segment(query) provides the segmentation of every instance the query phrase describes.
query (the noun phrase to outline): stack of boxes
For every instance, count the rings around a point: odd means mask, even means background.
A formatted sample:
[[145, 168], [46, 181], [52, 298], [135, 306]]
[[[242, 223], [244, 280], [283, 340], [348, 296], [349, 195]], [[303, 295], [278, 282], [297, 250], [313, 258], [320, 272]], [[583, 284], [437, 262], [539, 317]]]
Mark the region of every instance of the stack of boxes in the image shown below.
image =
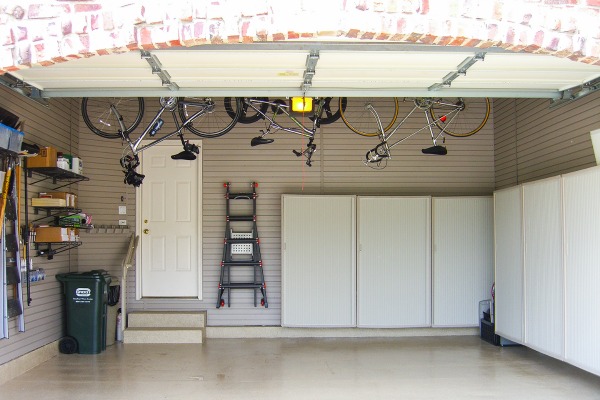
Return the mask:
[[[72, 242], [79, 242], [79, 228], [83, 226], [91, 223], [91, 218], [83, 214], [77, 213], [58, 217], [57, 226], [50, 226], [46, 225], [36, 227], [34, 233], [34, 242], [41, 243]], [[32, 198], [32, 206], [37, 207], [76, 208], [77, 204], [77, 196], [69, 192], [41, 192], [38, 198]]]

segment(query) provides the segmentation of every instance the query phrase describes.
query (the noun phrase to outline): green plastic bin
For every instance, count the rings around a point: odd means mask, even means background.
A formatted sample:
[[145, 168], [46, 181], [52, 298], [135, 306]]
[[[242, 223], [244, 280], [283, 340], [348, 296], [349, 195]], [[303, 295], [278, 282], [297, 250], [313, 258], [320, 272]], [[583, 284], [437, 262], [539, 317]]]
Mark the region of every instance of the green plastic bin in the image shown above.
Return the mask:
[[112, 278], [103, 270], [95, 270], [90, 272], [80, 273], [68, 273], [56, 275], [57, 280], [63, 283], [66, 308], [66, 337], [59, 342], [59, 350], [64, 353], [97, 354], [106, 349], [107, 310], [108, 288]]

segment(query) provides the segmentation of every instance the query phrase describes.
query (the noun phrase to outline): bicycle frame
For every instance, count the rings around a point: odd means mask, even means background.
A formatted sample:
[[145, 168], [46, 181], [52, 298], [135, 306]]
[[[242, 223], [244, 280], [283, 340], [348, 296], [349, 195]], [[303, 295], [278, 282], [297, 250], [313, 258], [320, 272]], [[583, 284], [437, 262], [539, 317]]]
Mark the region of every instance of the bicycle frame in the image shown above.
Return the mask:
[[[251, 145], [254, 146], [273, 142], [273, 139], [265, 139], [266, 136], [274, 131], [282, 130], [282, 131], [299, 135], [309, 138], [306, 149], [300, 151], [292, 150], [295, 155], [299, 157], [304, 155], [307, 159], [306, 164], [312, 167], [312, 156], [316, 150], [316, 146], [313, 142], [320, 120], [323, 110], [323, 102], [320, 98], [316, 100], [316, 106], [312, 121], [312, 128], [308, 128], [300, 121], [288, 111], [289, 106], [282, 103], [252, 98], [244, 98], [244, 103], [269, 122], [266, 130], [260, 130], [261, 135], [252, 139]], [[276, 121], [276, 117], [281, 114], [284, 115], [296, 125], [296, 127], [286, 127], [280, 124]], [[273, 109], [272, 117], [260, 110], [260, 106], [266, 104]]]
[[[145, 176], [134, 171], [140, 164], [138, 154], [143, 151], [162, 142], [167, 139], [175, 135], [179, 136], [183, 146], [183, 152], [171, 157], [176, 158], [181, 158], [191, 160], [196, 158], [194, 153], [198, 154], [199, 150], [198, 146], [185, 141], [183, 137], [183, 130], [196, 119], [201, 116], [214, 110], [214, 104], [203, 104], [181, 100], [171, 97], [159, 99], [161, 106], [155, 116], [142, 133], [136, 140], [132, 140], [127, 130], [122, 117], [115, 105], [110, 106], [111, 110], [115, 115], [119, 124], [121, 137], [126, 141], [131, 151], [132, 155], [127, 154], [122, 157], [120, 161], [121, 165], [124, 169], [125, 177], [124, 182], [137, 187], [141, 185]], [[170, 111], [175, 122], [176, 130], [151, 141], [150, 143], [140, 146], [141, 143], [147, 136], [154, 137], [163, 124], [162, 115], [166, 110]], [[191, 116], [180, 123], [176, 115], [175, 110], [180, 104], [192, 104], [200, 107], [198, 111]]]
[[[443, 143], [445, 140], [445, 129], [439, 129], [438, 122], [444, 122], [448, 124], [453, 121], [464, 108], [462, 105], [444, 103], [444, 106], [451, 107], [450, 111], [436, 119], [432, 119], [428, 111], [432, 104], [436, 100], [426, 99], [414, 99], [415, 104], [411, 111], [401, 120], [393, 130], [386, 134], [378, 114], [374, 107], [370, 103], [365, 106], [371, 113], [376, 120], [379, 134], [380, 143], [366, 153], [364, 164], [374, 163], [378, 164], [385, 158], [391, 159], [391, 149], [401, 143], [426, 129], [429, 130], [434, 147], [422, 150], [426, 154], [437, 154], [442, 155], [446, 154], [446, 148], [437, 144], [438, 139], [442, 138]], [[427, 121], [427, 125], [390, 144], [389, 140], [404, 124], [411, 115], [419, 109], [422, 110]], [[434, 131], [434, 127], [440, 130], [436, 134]]]
[[[176, 107], [181, 103], [194, 104], [200, 107], [200, 104], [178, 100], [173, 97], [160, 99], [161, 106], [155, 116], [142, 133], [136, 140], [132, 141], [127, 131], [121, 115], [114, 104], [110, 106], [111, 110], [115, 115], [119, 124], [121, 136], [127, 143], [130, 148], [133, 155], [135, 156], [146, 149], [174, 136], [179, 135], [184, 145], [183, 136], [183, 130], [191, 123], [199, 117], [214, 110], [214, 105], [210, 104], [205, 105], [197, 112], [180, 124], [175, 112]], [[161, 117], [166, 110], [171, 111], [176, 126], [176, 130], [154, 140], [147, 144], [140, 146], [141, 142], [148, 136], [153, 137], [163, 125]]]

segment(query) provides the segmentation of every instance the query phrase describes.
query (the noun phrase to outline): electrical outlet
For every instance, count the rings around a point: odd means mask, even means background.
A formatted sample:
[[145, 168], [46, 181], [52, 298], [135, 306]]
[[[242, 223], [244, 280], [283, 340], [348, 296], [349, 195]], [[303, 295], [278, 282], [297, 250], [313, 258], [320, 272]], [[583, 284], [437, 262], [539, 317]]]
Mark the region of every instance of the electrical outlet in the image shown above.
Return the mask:
[[125, 215], [126, 213], [126, 206], [119, 206], [118, 211], [119, 209], [119, 214], [121, 215]]
[[119, 220], [119, 226], [126, 226], [127, 224], [127, 220]]

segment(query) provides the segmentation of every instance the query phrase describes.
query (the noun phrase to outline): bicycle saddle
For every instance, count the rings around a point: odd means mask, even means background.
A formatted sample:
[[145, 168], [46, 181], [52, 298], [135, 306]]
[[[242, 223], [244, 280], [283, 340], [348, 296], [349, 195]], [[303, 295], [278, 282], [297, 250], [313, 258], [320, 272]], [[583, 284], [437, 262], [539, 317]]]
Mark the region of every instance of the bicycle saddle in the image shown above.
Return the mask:
[[424, 154], [439, 155], [446, 155], [447, 153], [447, 149], [445, 146], [435, 145], [428, 148], [422, 149], [422, 153]]
[[251, 146], [255, 146], [264, 144], [268, 144], [274, 142], [274, 139], [269, 139], [260, 136], [252, 138], [251, 142]]
[[185, 150], [181, 152], [171, 156], [172, 159], [177, 160], [195, 160], [196, 158], [196, 156], [193, 151]]

